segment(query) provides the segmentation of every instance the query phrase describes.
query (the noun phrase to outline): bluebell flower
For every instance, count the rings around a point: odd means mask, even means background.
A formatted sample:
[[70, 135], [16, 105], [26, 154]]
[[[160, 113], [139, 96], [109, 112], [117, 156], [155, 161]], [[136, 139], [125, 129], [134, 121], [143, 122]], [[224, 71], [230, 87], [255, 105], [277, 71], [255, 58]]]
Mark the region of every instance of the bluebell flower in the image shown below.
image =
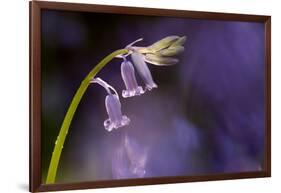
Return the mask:
[[143, 55], [137, 51], [135, 51], [131, 54], [131, 58], [140, 76], [141, 77], [145, 84], [145, 88], [148, 90], [152, 90], [153, 88], [157, 88], [157, 84], [155, 83], [153, 79], [150, 71], [146, 63]]
[[[185, 36], [181, 37], [177, 36], [169, 36], [162, 39], [147, 47], [140, 47], [132, 46], [143, 39], [141, 38], [135, 41], [125, 47], [129, 50], [127, 54], [115, 56], [118, 58], [123, 58], [123, 61], [121, 65], [121, 75], [126, 88], [126, 89], [122, 91], [122, 96], [125, 98], [139, 95], [143, 94], [147, 90], [151, 90], [158, 87], [153, 78], [149, 68], [147, 64], [148, 63], [160, 66], [167, 66], [176, 64], [180, 61], [174, 56], [176, 56], [184, 51], [183, 43], [184, 44], [186, 40]], [[106, 110], [108, 114], [109, 118], [104, 121], [104, 126], [107, 131], [111, 131], [118, 128], [125, 126], [129, 124], [130, 120], [127, 116], [122, 114], [121, 105], [118, 94], [114, 88], [103, 80], [99, 78], [94, 78], [90, 83], [96, 83], [104, 87], [108, 94], [106, 97], [105, 102]], [[137, 80], [135, 75], [135, 71], [134, 66], [142, 79], [145, 85], [145, 89], [138, 85]], [[133, 64], [125, 58], [130, 55]]]
[[[90, 82], [92, 83], [96, 83], [104, 87], [107, 92], [107, 95], [105, 99], [105, 104], [107, 113], [109, 117], [108, 119], [104, 121], [104, 126], [106, 130], [110, 132], [111, 131], [114, 129], [117, 129], [121, 127], [125, 126], [129, 124], [130, 120], [126, 115], [122, 115], [121, 107], [121, 103], [120, 103], [118, 94], [116, 90], [110, 85], [106, 82], [99, 78], [95, 78]], [[110, 92], [113, 91], [114, 93]]]
[[125, 126], [129, 124], [130, 120], [126, 115], [122, 115], [121, 108], [121, 104], [117, 95], [115, 94], [109, 94], [106, 96], [105, 103], [106, 109], [109, 117], [108, 119], [104, 121], [104, 126], [107, 131], [112, 131], [113, 129], [117, 129], [121, 127]]
[[142, 87], [138, 85], [135, 75], [135, 71], [133, 66], [132, 63], [124, 58], [124, 60], [121, 65], [121, 75], [123, 80], [126, 87], [126, 88], [127, 89], [122, 91], [122, 96], [125, 98], [134, 96], [143, 94], [144, 92], [143, 88]]

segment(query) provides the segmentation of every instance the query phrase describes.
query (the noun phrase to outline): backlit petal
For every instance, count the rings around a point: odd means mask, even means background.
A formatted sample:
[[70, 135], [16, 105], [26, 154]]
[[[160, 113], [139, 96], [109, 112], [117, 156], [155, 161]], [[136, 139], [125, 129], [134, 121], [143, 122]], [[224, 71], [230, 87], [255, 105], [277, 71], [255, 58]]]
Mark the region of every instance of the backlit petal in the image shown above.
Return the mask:
[[104, 126], [107, 131], [111, 131], [114, 129], [125, 126], [129, 124], [130, 120], [127, 116], [123, 115], [122, 116], [121, 108], [121, 104], [116, 94], [110, 94], [106, 96], [105, 102], [106, 110], [108, 114], [109, 118], [108, 119], [104, 121]]
[[133, 65], [130, 61], [124, 60], [121, 65], [121, 72], [122, 78], [126, 88], [127, 89], [122, 91], [122, 95], [124, 98], [129, 97], [130, 97], [143, 94], [144, 92], [144, 91], [141, 86], [138, 85], [135, 75], [135, 73]]
[[144, 60], [144, 56], [141, 54], [137, 52], [133, 52], [131, 55], [132, 60], [138, 72], [146, 86], [146, 89], [150, 90], [154, 88], [157, 88], [157, 86], [153, 79], [150, 71], [147, 65]]

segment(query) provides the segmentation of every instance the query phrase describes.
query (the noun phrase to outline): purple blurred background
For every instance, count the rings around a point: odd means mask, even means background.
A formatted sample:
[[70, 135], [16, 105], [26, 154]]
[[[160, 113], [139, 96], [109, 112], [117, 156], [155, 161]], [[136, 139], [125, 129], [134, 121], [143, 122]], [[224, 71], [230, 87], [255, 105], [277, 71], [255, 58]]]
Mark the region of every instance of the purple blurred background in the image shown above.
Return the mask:
[[[163, 17], [156, 17], [44, 10], [42, 14], [42, 175], [44, 182], [55, 141], [65, 114], [73, 96], [85, 76], [103, 57], [115, 50], [122, 48], [131, 42], [141, 37], [145, 38], [137, 46], [147, 46], [164, 37], [171, 35], [187, 36], [185, 51], [179, 58], [181, 62], [175, 66], [163, 67], [149, 65], [155, 81], [159, 87], [138, 97], [121, 99], [123, 113], [131, 119], [130, 125], [108, 133], [103, 126], [103, 121], [108, 118], [104, 103], [106, 92], [100, 86], [91, 85], [85, 94], [75, 114], [63, 151], [58, 171], [57, 183], [129, 178], [190, 175], [198, 175], [262, 170], [264, 151], [264, 26], [260, 23], [203, 20]], [[115, 59], [97, 75], [115, 87], [120, 95], [124, 87], [120, 72], [121, 59]]]

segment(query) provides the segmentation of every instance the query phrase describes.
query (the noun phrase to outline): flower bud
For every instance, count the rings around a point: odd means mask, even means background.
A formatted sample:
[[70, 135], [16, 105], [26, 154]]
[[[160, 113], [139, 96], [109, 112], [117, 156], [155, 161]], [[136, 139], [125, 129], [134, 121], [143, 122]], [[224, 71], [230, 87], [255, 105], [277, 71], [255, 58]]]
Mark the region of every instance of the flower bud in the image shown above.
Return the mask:
[[180, 61], [178, 59], [170, 57], [163, 57], [159, 55], [151, 54], [146, 54], [145, 57], [145, 61], [152, 64], [160, 66], [167, 66], [176, 64]]
[[168, 47], [172, 45], [171, 44], [178, 40], [179, 38], [179, 36], [170, 36], [166, 37], [156, 42], [150, 46], [148, 48], [153, 51], [156, 52], [163, 49]]
[[184, 47], [182, 46], [178, 46], [174, 47], [170, 47], [166, 49], [159, 51], [159, 54], [163, 56], [169, 56], [167, 57], [172, 56], [178, 55], [184, 51]]

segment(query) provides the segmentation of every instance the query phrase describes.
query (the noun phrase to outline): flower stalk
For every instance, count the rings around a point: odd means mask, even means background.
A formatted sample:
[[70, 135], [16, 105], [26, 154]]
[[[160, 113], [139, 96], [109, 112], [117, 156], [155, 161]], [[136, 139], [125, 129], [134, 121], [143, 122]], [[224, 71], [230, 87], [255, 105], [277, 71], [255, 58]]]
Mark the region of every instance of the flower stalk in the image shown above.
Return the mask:
[[114, 58], [119, 55], [127, 54], [129, 50], [125, 49], [121, 49], [112, 53], [107, 56], [91, 70], [82, 82], [75, 95], [74, 96], [68, 109], [64, 119], [58, 136], [55, 145], [52, 155], [47, 175], [46, 184], [50, 184], [55, 182], [57, 170], [61, 154], [66, 137], [69, 130], [70, 125], [76, 110], [82, 98], [90, 83], [90, 82], [103, 67]]

